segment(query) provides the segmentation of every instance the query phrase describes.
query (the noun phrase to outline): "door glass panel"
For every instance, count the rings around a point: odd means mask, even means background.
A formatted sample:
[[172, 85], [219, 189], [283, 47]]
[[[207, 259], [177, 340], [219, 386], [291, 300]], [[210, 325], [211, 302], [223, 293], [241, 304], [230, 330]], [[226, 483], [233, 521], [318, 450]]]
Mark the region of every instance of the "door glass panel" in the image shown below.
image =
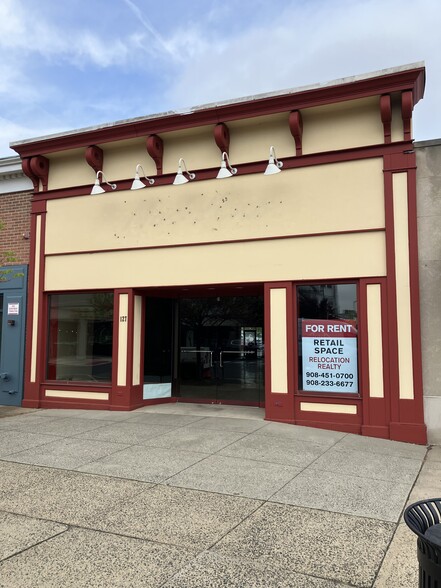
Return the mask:
[[263, 399], [263, 366], [264, 362], [263, 339], [263, 298], [259, 296], [250, 297], [228, 297], [184, 299], [180, 301], [180, 371], [179, 378], [180, 384], [178, 394], [182, 397], [220, 402], [224, 401], [251, 404], [260, 403]]
[[144, 366], [144, 378], [143, 395], [144, 399], [170, 397], [172, 386], [172, 363], [173, 321], [175, 301], [171, 299], [161, 298], [146, 298]]

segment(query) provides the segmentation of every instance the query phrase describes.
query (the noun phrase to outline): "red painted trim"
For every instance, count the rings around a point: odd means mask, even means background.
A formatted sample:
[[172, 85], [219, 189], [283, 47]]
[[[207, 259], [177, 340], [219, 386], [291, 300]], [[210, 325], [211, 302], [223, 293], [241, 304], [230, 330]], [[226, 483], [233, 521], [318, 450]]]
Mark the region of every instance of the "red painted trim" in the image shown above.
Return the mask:
[[[412, 141], [402, 141], [387, 145], [383, 144], [345, 149], [283, 158], [284, 170], [337, 163], [372, 158], [382, 157], [388, 154], [401, 156], [404, 151], [413, 149]], [[36, 200], [45, 199], [53, 199], [82, 196], [90, 196], [91, 184], [77, 186], [37, 193], [32, 197]], [[245, 175], [257, 173], [263, 173], [268, 163], [267, 159], [237, 165], [237, 175]], [[196, 177], [193, 182], [215, 179], [219, 170], [218, 167], [194, 170]], [[148, 188], [153, 189], [160, 186], [173, 184], [175, 173], [169, 173], [156, 177], [154, 185]], [[125, 179], [115, 180], [117, 184], [117, 191], [130, 189], [134, 178]]]
[[47, 302], [48, 298], [44, 293], [45, 261], [45, 256], [46, 218], [46, 214], [41, 214], [41, 238], [40, 257], [39, 261], [40, 265], [39, 280], [39, 290], [38, 319], [38, 341], [41, 343], [37, 345], [37, 362], [36, 381], [39, 382], [46, 378], [46, 363], [47, 353], [48, 331], [48, 306]]
[[22, 407], [27, 408], [41, 408], [39, 399], [35, 400], [35, 399], [24, 398], [22, 401]]
[[[50, 164], [49, 160], [45, 157], [41, 155], [36, 155], [31, 158], [29, 164], [30, 169], [34, 177], [36, 177], [41, 181], [43, 193], [48, 190], [48, 184], [49, 168]], [[38, 186], [37, 189], [38, 192]]]
[[50, 380], [42, 381], [40, 385], [43, 390], [56, 390], [60, 389], [63, 390], [83, 392], [86, 391], [88, 392], [111, 393], [111, 383], [102, 383], [82, 381]]
[[[299, 426], [304, 426], [325, 429], [355, 434], [361, 434], [361, 426], [357, 424], [339, 422], [337, 421], [321, 421], [307, 420], [301, 419], [303, 420], [296, 420], [295, 424]], [[310, 413], [314, 415], [318, 415], [321, 413]]]
[[163, 140], [157, 134], [152, 134], [147, 137], [146, 142], [146, 148], [149, 155], [153, 160], [155, 164], [158, 175], [162, 175], [163, 169], [163, 150], [164, 152]]
[[414, 105], [423, 97], [425, 78], [425, 68], [415, 68], [415, 69], [367, 78], [337, 85], [326, 86], [275, 96], [270, 96], [196, 110], [187, 114], [175, 113], [159, 117], [117, 124], [94, 130], [75, 131], [68, 135], [37, 140], [14, 146], [13, 149], [23, 157], [127, 139], [217, 123], [266, 115], [312, 107], [383, 94], [404, 91], [412, 91]]
[[22, 169], [24, 174], [31, 180], [33, 184], [33, 188], [34, 192], [38, 192], [39, 188], [39, 179], [34, 173], [32, 170], [30, 164], [31, 160], [30, 156], [22, 159]]
[[[413, 366], [414, 374], [414, 399], [400, 399], [399, 394], [398, 335], [397, 318], [394, 237], [393, 194], [392, 172], [385, 170], [386, 244], [386, 252], [388, 287], [389, 356], [390, 382], [389, 390], [391, 403], [390, 424], [390, 439], [419, 443], [426, 443], [427, 439], [426, 428], [424, 424], [420, 325], [419, 308], [417, 222], [416, 211], [416, 162], [414, 153], [404, 154], [402, 162], [395, 161], [398, 173], [407, 173], [408, 209], [410, 291]], [[404, 167], [409, 163], [409, 168]]]
[[228, 126], [224, 123], [218, 123], [214, 128], [214, 137], [216, 144], [221, 152], [221, 153], [225, 152], [229, 155], [230, 135]]
[[134, 331], [134, 295], [132, 290], [128, 295], [128, 308], [127, 343], [127, 351], [126, 374], [126, 385], [130, 393], [133, 385], [133, 347], [134, 339], [133, 341]]
[[37, 201], [33, 200], [31, 203], [31, 214], [42, 214], [47, 212], [47, 200], [41, 200]]
[[329, 236], [377, 232], [384, 232], [384, 227], [362, 229], [339, 231], [334, 231], [315, 233], [311, 233], [288, 235], [283, 235], [267, 237], [257, 237], [251, 238], [197, 242], [157, 245], [120, 248], [111, 248], [103, 250], [90, 250], [70, 251], [55, 253], [48, 253], [45, 257], [52, 257], [72, 255], [95, 254], [114, 252], [122, 252], [144, 250], [165, 249], [185, 247], [190, 247], [227, 244], [277, 240]]
[[27, 306], [26, 329], [25, 362], [24, 391], [24, 396], [22, 402], [22, 406], [26, 407], [35, 408], [39, 408], [39, 389], [37, 381], [34, 383], [30, 381], [31, 373], [32, 344], [33, 328], [33, 313], [39, 311], [35, 308], [34, 293], [35, 270], [36, 236], [36, 220], [37, 216], [34, 212], [31, 216], [30, 239], [30, 258], [28, 280], [28, 299]]
[[[112, 390], [110, 406], [112, 410], [123, 409], [125, 410], [134, 408], [142, 405], [142, 384], [136, 385], [132, 385], [133, 355], [134, 310], [134, 290], [130, 289], [118, 289], [114, 291], [116, 301], [114, 306], [116, 314], [114, 316], [114, 346], [113, 360], [116, 365], [112, 365]], [[120, 318], [120, 299], [121, 295], [128, 295], [127, 324], [127, 344], [126, 367], [126, 381], [124, 385], [118, 385], [117, 380], [118, 352], [118, 342]]]
[[363, 424], [361, 428], [361, 434], [364, 436], [374, 437], [386, 439], [389, 439], [389, 425], [385, 426], [365, 425]]
[[110, 404], [112, 405], [116, 404], [117, 375], [118, 373], [118, 352], [119, 330], [119, 313], [120, 305], [119, 294], [119, 290], [114, 290], [113, 295], [114, 295], [113, 314], [113, 332], [112, 355], [112, 388], [110, 398]]
[[[386, 428], [388, 438], [390, 416], [389, 385], [388, 326], [387, 304], [386, 283], [386, 279], [364, 279], [360, 281], [360, 300], [359, 307], [360, 329], [361, 336], [359, 339], [361, 359], [361, 370], [363, 397], [363, 426], [370, 430], [374, 431], [376, 427]], [[381, 306], [382, 342], [383, 370], [383, 397], [371, 397], [369, 374], [368, 321], [367, 304], [367, 287], [373, 284], [380, 286]], [[373, 437], [378, 435], [372, 433]]]
[[418, 241], [417, 220], [417, 214], [416, 173], [416, 169], [411, 169], [408, 173], [408, 213], [409, 235], [409, 264], [411, 311], [412, 344], [413, 362], [413, 369], [415, 406], [412, 412], [413, 418], [411, 422], [417, 421], [424, 424], [423, 393], [423, 375], [421, 341], [420, 306], [419, 285]]
[[104, 160], [104, 154], [103, 150], [99, 147], [95, 145], [91, 145], [86, 148], [85, 153], [85, 158], [87, 163], [94, 171], [96, 173], [103, 170]]
[[384, 134], [384, 140], [386, 144], [391, 143], [391, 123], [392, 119], [391, 98], [390, 94], [385, 94], [380, 97], [380, 107], [381, 119], [383, 124]]
[[302, 146], [303, 126], [303, 122], [301, 112], [297, 110], [290, 112], [289, 119], [289, 125], [291, 133], [295, 141], [296, 151], [296, 156], [302, 156]]
[[76, 399], [47, 399], [42, 397], [39, 408], [73, 409], [96, 410], [109, 410], [109, 406], [108, 401], [101, 401], [97, 402], [96, 400]]
[[401, 150], [394, 153], [385, 153], [384, 158], [383, 171], [395, 172], [399, 172], [401, 171], [405, 172], [411, 169], [416, 169], [416, 159], [414, 154], [413, 145], [411, 144], [408, 149]]
[[387, 279], [387, 308], [389, 343], [388, 351], [389, 361], [389, 386], [385, 391], [390, 402], [390, 417], [392, 421], [399, 421], [399, 384], [398, 361], [398, 336], [397, 315], [396, 292], [395, 254], [394, 233], [393, 190], [393, 180], [391, 171], [384, 171], [384, 178], [385, 219], [386, 229], [386, 257]]
[[413, 107], [413, 96], [411, 91], [403, 91], [401, 95], [401, 106], [403, 125], [404, 136], [404, 140], [412, 140], [411, 131], [411, 123]]
[[[425, 424], [403, 423], [390, 422], [390, 439], [400, 441], [425, 445], [427, 444], [427, 432]], [[405, 399], [401, 402], [407, 402]]]
[[178, 399], [178, 398], [173, 396], [168, 398], [154, 399], [144, 399], [142, 405], [143, 406], [147, 406], [163, 404], [177, 403]]
[[[294, 419], [294, 368], [292, 360], [293, 352], [293, 305], [292, 301], [293, 291], [292, 282], [272, 282], [265, 284], [264, 291], [264, 329], [265, 351], [265, 396], [266, 418], [273, 420], [282, 419]], [[287, 383], [288, 389], [287, 393], [281, 393], [277, 391], [273, 391], [271, 385], [271, 316], [270, 297], [272, 289], [285, 289], [286, 293], [287, 339]]]

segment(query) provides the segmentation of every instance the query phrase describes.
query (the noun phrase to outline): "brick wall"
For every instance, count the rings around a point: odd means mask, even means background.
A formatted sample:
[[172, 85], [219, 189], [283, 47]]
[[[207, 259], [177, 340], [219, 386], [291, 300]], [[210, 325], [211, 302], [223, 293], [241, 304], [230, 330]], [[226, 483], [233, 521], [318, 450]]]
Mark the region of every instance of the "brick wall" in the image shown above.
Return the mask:
[[16, 259], [15, 264], [29, 264], [30, 242], [29, 236], [30, 228], [31, 195], [28, 191], [23, 193], [0, 194], [0, 222], [4, 225], [4, 229], [0, 233], [0, 256], [3, 251], [10, 250], [14, 252]]

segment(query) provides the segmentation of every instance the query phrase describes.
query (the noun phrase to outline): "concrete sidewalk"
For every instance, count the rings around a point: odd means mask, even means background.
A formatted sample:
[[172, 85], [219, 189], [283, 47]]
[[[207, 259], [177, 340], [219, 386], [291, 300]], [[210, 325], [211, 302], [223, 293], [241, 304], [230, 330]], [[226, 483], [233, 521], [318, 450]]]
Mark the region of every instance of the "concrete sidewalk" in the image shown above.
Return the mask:
[[0, 419], [0, 587], [139, 587], [189, 588], [200, 587], [322, 588], [355, 586], [415, 588], [417, 584], [416, 539], [401, 520], [406, 502], [441, 495], [441, 448], [429, 449], [413, 445], [329, 431], [265, 422], [260, 409], [188, 404], [169, 404], [122, 413], [102, 411], [40, 410]]

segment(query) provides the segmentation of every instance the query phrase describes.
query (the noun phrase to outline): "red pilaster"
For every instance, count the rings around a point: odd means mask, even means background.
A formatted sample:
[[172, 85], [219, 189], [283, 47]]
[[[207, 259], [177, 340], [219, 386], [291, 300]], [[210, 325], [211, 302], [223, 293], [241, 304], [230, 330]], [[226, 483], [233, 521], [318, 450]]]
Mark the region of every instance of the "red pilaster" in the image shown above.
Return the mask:
[[[360, 367], [360, 382], [363, 395], [363, 402], [362, 406], [363, 414], [362, 435], [384, 438], [389, 438], [390, 405], [389, 398], [389, 369], [388, 334], [386, 279], [365, 279], [360, 281], [359, 296], [359, 330], [361, 335], [359, 339]], [[383, 397], [370, 396], [375, 391], [371, 389], [371, 383], [369, 378], [368, 319], [367, 296], [367, 287], [372, 284], [378, 284], [381, 289], [381, 314], [382, 336], [383, 380]]]
[[[416, 207], [416, 160], [410, 143], [408, 153], [401, 152], [384, 157], [385, 212], [386, 220], [387, 295], [389, 338], [389, 364], [390, 374], [389, 387], [391, 416], [390, 421], [390, 438], [396, 440], [423, 444], [427, 443], [427, 434], [424, 422], [421, 356], [421, 340], [419, 311], [418, 256]], [[409, 268], [411, 311], [411, 318], [414, 389], [414, 398], [410, 399], [400, 398], [398, 352], [399, 342], [398, 338], [397, 309], [396, 297], [397, 291], [395, 263], [394, 223], [393, 204], [393, 173], [407, 173], [408, 213], [409, 248]]]
[[[133, 364], [133, 344], [134, 322], [134, 293], [132, 289], [119, 289], [114, 291], [114, 319], [113, 342], [112, 369], [112, 385], [110, 405], [110, 410], [130, 410], [137, 407], [142, 406], [142, 387], [138, 385], [134, 387], [132, 374]], [[127, 342], [126, 361], [125, 384], [121, 385], [118, 384], [119, 327], [122, 322], [127, 322]], [[120, 300], [121, 295], [128, 295], [128, 308], [127, 315], [123, 314], [121, 309]]]
[[[22, 407], [35, 408], [40, 407], [40, 383], [44, 376], [45, 347], [44, 343], [45, 339], [45, 313], [44, 284], [45, 258], [44, 252], [45, 246], [46, 206], [46, 201], [32, 202], [31, 221], [31, 237], [28, 291], [25, 361], [24, 396], [22, 402]], [[36, 375], [35, 382], [31, 382], [32, 341], [34, 328], [34, 318], [37, 314], [37, 338], [38, 342], [36, 353]], [[39, 265], [38, 298], [38, 302], [34, 298], [36, 269], [35, 265], [37, 248], [41, 248], [38, 261]], [[36, 227], [38, 216], [41, 220], [40, 240], [37, 244]]]
[[[264, 291], [264, 313], [265, 335], [265, 415], [268, 420], [287, 422], [294, 423], [294, 327], [293, 304], [293, 287], [291, 282], [281, 282], [279, 283], [266, 283]], [[286, 309], [287, 359], [287, 383], [288, 389], [287, 393], [281, 393], [280, 391], [272, 389], [272, 378], [271, 376], [273, 367], [271, 364], [271, 316], [270, 297], [272, 289], [284, 289], [286, 292]]]

